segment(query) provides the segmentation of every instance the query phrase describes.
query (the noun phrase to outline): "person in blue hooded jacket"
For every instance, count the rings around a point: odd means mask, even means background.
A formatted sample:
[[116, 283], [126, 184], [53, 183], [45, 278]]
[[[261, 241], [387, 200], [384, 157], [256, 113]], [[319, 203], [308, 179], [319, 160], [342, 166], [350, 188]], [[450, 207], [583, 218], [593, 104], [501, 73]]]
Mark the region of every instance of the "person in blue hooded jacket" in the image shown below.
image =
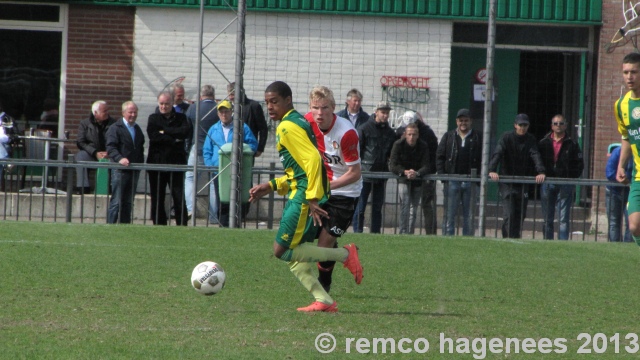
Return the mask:
[[[203, 156], [205, 165], [219, 167], [219, 152], [222, 145], [233, 142], [233, 127], [232, 106], [229, 101], [223, 100], [217, 106], [218, 114], [220, 121], [211, 126], [207, 134], [203, 148]], [[219, 196], [217, 196], [216, 203], [213, 208], [217, 213], [221, 227], [229, 227], [229, 208], [228, 204], [219, 204]], [[249, 145], [254, 154], [258, 147], [258, 142], [247, 124], [243, 124], [243, 133], [244, 135], [243, 142]], [[217, 177], [213, 183], [215, 192], [219, 195]], [[243, 211], [245, 214], [248, 209], [248, 204], [243, 204]]]
[[[608, 222], [608, 240], [611, 242], [633, 242], [629, 228], [628, 219], [628, 215], [626, 207], [629, 195], [629, 186], [606, 186], [606, 210]], [[611, 152], [605, 169], [607, 179], [612, 182], [617, 183], [616, 177], [620, 154], [621, 149], [619, 145], [617, 146], [612, 146], [613, 150]], [[626, 171], [628, 180], [632, 178], [633, 162], [628, 162]], [[624, 214], [624, 237], [621, 238], [622, 218]]]

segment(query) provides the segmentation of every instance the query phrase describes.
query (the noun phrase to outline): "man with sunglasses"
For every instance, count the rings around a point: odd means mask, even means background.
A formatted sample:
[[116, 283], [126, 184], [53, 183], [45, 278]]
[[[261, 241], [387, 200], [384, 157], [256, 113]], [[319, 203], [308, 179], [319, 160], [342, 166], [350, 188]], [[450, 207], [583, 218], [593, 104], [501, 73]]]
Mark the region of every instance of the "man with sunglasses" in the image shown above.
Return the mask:
[[[515, 130], [503, 134], [499, 141], [489, 162], [489, 177], [494, 181], [498, 181], [501, 175], [507, 176], [522, 177], [535, 175], [535, 182], [539, 184], [545, 181], [545, 168], [534, 136], [528, 132], [530, 122], [527, 114], [518, 114], [515, 118], [514, 126]], [[499, 182], [499, 192], [503, 202], [503, 219], [502, 232], [503, 238], [521, 238], [521, 226], [527, 211], [529, 184], [505, 182]], [[498, 175], [498, 167], [500, 167], [500, 175]]]
[[[551, 123], [551, 130], [538, 144], [548, 178], [580, 178], [584, 167], [582, 152], [579, 145], [570, 136], [567, 131], [567, 122], [563, 115], [558, 114], [553, 117]], [[574, 197], [575, 186], [571, 184], [556, 184], [544, 182], [541, 186], [541, 202], [544, 221], [543, 230], [543, 237], [550, 240], [554, 240], [554, 222], [556, 205], [559, 211], [558, 216], [559, 227], [558, 240], [568, 240], [570, 232], [570, 217], [571, 208]]]

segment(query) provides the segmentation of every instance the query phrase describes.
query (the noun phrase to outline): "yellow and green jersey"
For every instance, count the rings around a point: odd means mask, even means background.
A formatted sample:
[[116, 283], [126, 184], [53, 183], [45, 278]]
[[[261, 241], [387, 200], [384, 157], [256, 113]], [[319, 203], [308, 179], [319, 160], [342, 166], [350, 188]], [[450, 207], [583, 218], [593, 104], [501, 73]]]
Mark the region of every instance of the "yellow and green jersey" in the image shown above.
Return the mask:
[[622, 136], [622, 139], [629, 141], [633, 155], [633, 159], [634, 164], [633, 171], [633, 181], [639, 181], [638, 176], [640, 173], [640, 156], [638, 149], [640, 146], [640, 98], [632, 98], [630, 90], [621, 98], [617, 100], [614, 106], [614, 112], [618, 126], [618, 130]]
[[285, 171], [285, 175], [270, 181], [272, 189], [277, 190], [280, 195], [288, 194], [288, 199], [307, 204], [308, 200], [317, 199], [319, 204], [326, 202], [329, 196], [329, 183], [326, 170], [316, 144], [315, 136], [308, 121], [293, 108], [283, 118], [276, 130], [276, 148]]

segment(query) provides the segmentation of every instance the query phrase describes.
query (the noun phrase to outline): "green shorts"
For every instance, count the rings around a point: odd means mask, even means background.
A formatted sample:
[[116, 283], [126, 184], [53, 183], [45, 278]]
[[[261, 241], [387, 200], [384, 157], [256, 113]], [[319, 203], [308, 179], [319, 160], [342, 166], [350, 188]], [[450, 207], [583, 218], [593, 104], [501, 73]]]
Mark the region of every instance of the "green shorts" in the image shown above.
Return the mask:
[[630, 191], [627, 206], [627, 210], [629, 215], [635, 212], [640, 212], [640, 182], [636, 181], [633, 181], [630, 186]]
[[285, 205], [278, 232], [276, 238], [276, 242], [287, 249], [293, 249], [303, 242], [313, 242], [318, 231], [318, 227], [313, 224], [313, 218], [309, 216], [309, 205], [289, 200]]

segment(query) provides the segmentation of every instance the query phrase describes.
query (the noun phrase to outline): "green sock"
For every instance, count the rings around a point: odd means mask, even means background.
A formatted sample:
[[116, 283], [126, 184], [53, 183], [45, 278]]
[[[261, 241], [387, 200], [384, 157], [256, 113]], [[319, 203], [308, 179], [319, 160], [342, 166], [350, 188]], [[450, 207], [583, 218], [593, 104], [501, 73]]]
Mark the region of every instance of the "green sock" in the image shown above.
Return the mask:
[[638, 246], [640, 246], [640, 237], [632, 236], [632, 237]]
[[294, 249], [289, 249], [282, 255], [281, 259], [285, 261], [312, 262], [333, 261], [344, 262], [348, 255], [348, 250], [344, 248], [320, 248], [310, 243], [302, 243]]
[[328, 293], [324, 289], [313, 272], [313, 269], [316, 263], [292, 261], [288, 263], [290, 270], [307, 290], [314, 296], [315, 300], [323, 303], [329, 305], [333, 304], [334, 301]]

